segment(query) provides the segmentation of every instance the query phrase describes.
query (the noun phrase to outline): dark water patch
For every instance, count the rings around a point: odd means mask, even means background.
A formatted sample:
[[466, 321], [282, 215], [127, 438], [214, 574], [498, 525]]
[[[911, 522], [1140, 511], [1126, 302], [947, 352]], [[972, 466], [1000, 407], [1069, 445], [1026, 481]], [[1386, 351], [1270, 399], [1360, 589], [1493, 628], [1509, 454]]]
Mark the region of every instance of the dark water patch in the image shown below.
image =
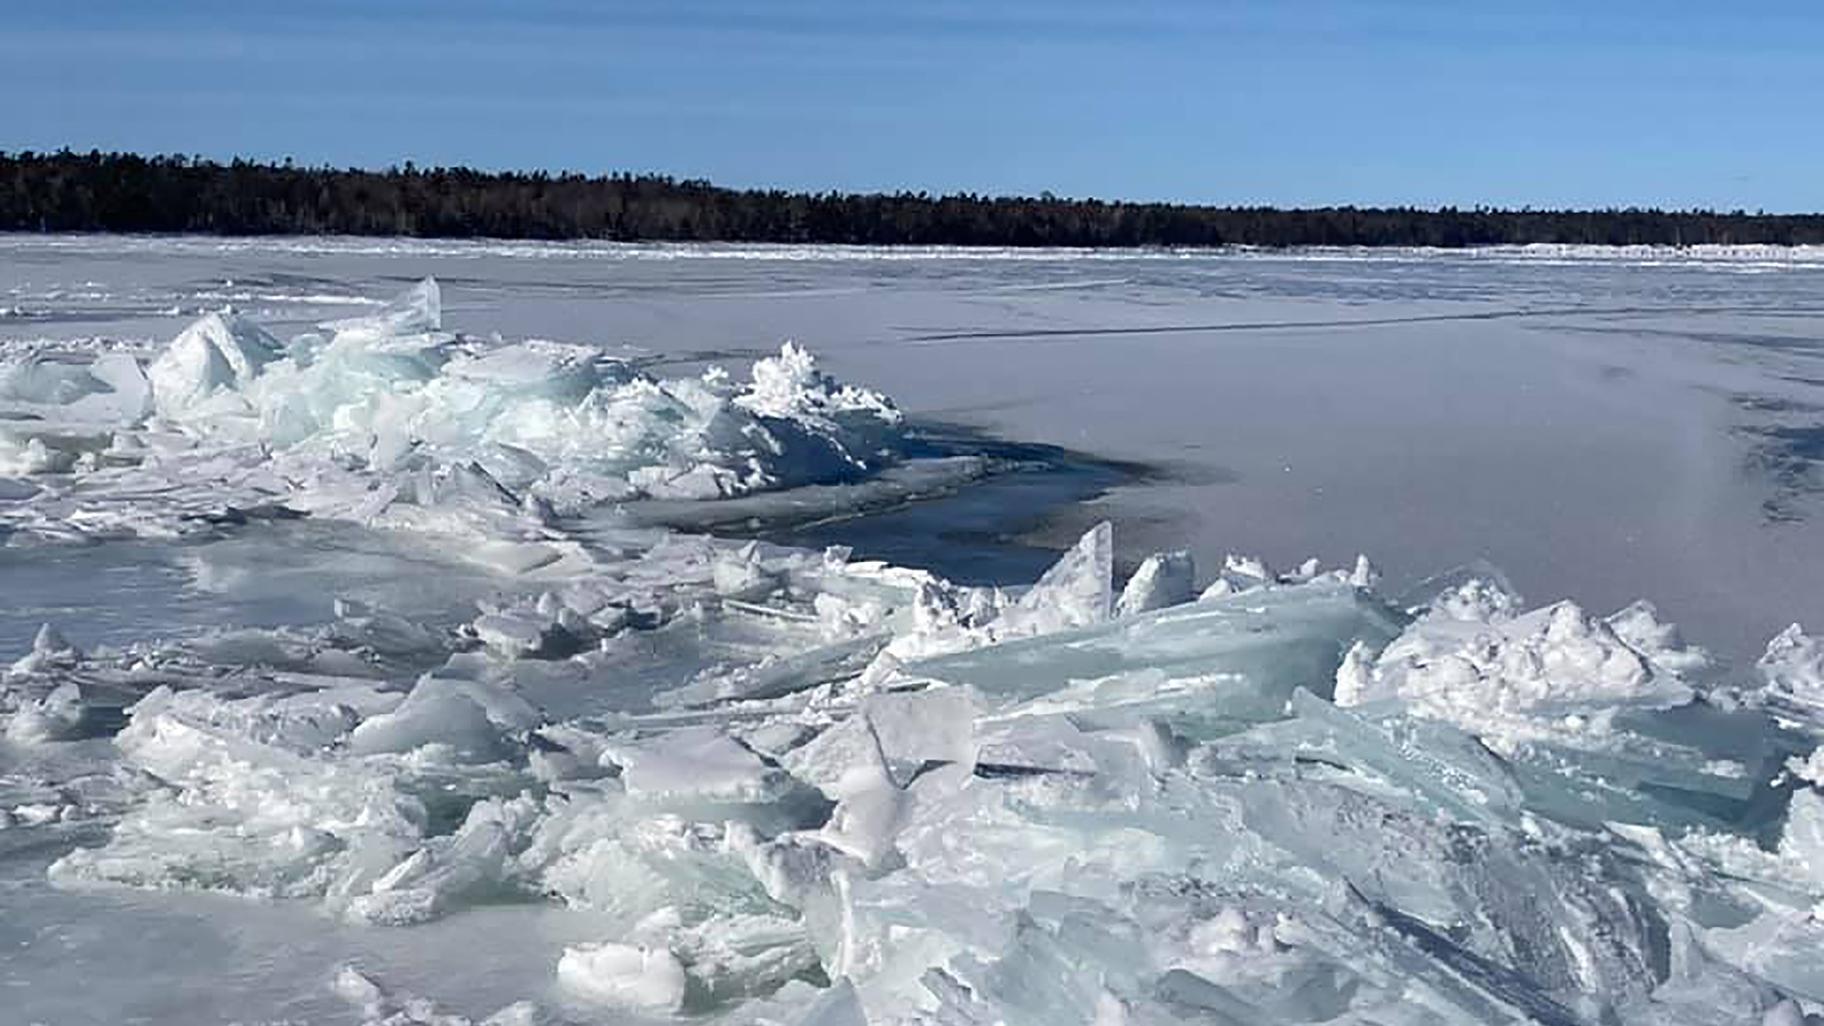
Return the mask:
[[1730, 396], [1730, 401], [1738, 408], [1746, 412], [1779, 415], [1814, 413], [1824, 409], [1824, 405], [1790, 397], [1748, 394], [1735, 394]]
[[1806, 519], [1807, 502], [1824, 490], [1824, 424], [1806, 425], [1774, 425], [1742, 427], [1735, 431], [1750, 442], [1744, 465], [1751, 475], [1766, 479], [1774, 489], [1774, 494], [1762, 502], [1763, 513], [1769, 521], [1792, 522]]
[[974, 585], [1030, 583], [1050, 565], [1064, 547], [1035, 542], [1029, 537], [1060, 509], [1091, 500], [1120, 485], [1163, 479], [1170, 471], [1154, 466], [1099, 457], [1051, 445], [1010, 442], [956, 425], [922, 424], [914, 431], [910, 457], [924, 460], [981, 459], [985, 473], [937, 493], [915, 496], [888, 506], [805, 522], [763, 524], [711, 531], [805, 547], [848, 546], [856, 557], [927, 569], [951, 580]]
[[[1181, 485], [1202, 486], [1227, 485], [1241, 483], [1244, 478], [1240, 471], [1219, 464], [1203, 463], [1171, 459], [1166, 459], [1148, 464], [1140, 479], [1148, 484], [1166, 481]], [[1197, 449], [1202, 447], [1194, 444], [1186, 444], [1183, 449]]]

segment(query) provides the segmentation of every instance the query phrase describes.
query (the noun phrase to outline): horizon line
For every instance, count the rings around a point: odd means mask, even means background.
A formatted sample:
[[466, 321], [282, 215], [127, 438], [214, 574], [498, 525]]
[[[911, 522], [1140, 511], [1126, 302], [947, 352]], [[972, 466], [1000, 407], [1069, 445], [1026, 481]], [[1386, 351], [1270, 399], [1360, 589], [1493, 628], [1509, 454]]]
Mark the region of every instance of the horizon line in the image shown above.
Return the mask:
[[146, 153], [135, 150], [91, 148], [80, 150], [66, 144], [54, 150], [0, 148], [0, 160], [59, 158], [137, 159], [229, 168], [239, 165], [305, 173], [396, 175], [472, 174], [490, 178], [547, 178], [603, 182], [619, 180], [648, 181], [746, 194], [800, 196], [808, 198], [882, 198], [939, 201], [946, 199], [1165, 208], [1217, 211], [1253, 211], [1287, 213], [1344, 211], [1446, 214], [1541, 215], [1594, 214], [1702, 215], [1775, 219], [1808, 219], [1824, 217], [1824, 210], [1769, 211], [1765, 208], [1670, 207], [1633, 205], [1597, 207], [1507, 206], [1489, 203], [1389, 204], [1358, 201], [1341, 201], [1315, 205], [1284, 205], [1254, 202], [1206, 202], [1060, 194], [1047, 190], [1031, 193], [962, 190], [943, 192], [905, 186], [893, 189], [844, 189], [725, 184], [714, 179], [661, 170], [608, 169], [591, 171], [567, 167], [489, 166], [470, 164], [419, 164], [410, 157], [384, 166], [299, 161], [293, 157], [216, 156], [178, 151]]

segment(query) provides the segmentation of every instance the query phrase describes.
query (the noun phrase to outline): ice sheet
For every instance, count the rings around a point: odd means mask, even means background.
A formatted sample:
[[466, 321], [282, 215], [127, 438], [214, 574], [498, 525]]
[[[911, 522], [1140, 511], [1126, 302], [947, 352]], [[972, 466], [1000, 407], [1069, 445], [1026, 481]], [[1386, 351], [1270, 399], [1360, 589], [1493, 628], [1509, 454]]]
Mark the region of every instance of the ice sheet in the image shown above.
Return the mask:
[[[1187, 548], [1209, 570], [1229, 551], [1258, 552], [1280, 566], [1369, 552], [1397, 584], [1482, 557], [1501, 565], [1527, 594], [1574, 598], [1589, 609], [1614, 609], [1644, 594], [1726, 659], [1751, 662], [1768, 636], [1795, 620], [1824, 620], [1811, 563], [1789, 553], [1821, 551], [1816, 448], [1818, 290], [1824, 271], [1814, 249], [1533, 247], [1479, 250], [1111, 251], [614, 244], [335, 238], [267, 240], [19, 236], [0, 238], [0, 305], [31, 315], [0, 323], [0, 352], [152, 353], [197, 316], [229, 304], [282, 337], [370, 309], [404, 281], [439, 274], [450, 322], [475, 335], [577, 340], [667, 378], [721, 360], [735, 368], [795, 337], [844, 379], [884, 386], [911, 417], [960, 421], [1010, 439], [1079, 448], [1156, 468], [1141, 487], [1124, 487], [1046, 540], [1064, 545], [1098, 517], [1120, 521], [1124, 566], [1160, 550]], [[894, 557], [921, 565], [933, 555], [905, 545]]]
[[[853, 555], [668, 531], [666, 516], [617, 515], [619, 498], [719, 527], [806, 497], [773, 490], [810, 481], [881, 483], [907, 436], [894, 403], [826, 378], [798, 347], [747, 353], [756, 364], [729, 377], [604, 348], [445, 331], [442, 296], [427, 283], [390, 303], [310, 303], [298, 320], [215, 312], [163, 351], [21, 348], [2, 375], [8, 572], [59, 581], [4, 611], [10, 656], [0, 681], [0, 866], [9, 898], [4, 972], [29, 1021], [636, 1022], [667, 1018], [757, 1024], [1298, 1022], [1647, 1024], [1800, 1023], [1824, 1001], [1816, 957], [1824, 892], [1824, 719], [1817, 642], [1795, 625], [1754, 661], [1714, 659], [1645, 604], [1526, 603], [1500, 575], [1476, 569], [1385, 590], [1365, 560], [1336, 567], [1181, 549], [1152, 523], [1096, 525], [1068, 538], [1050, 572], [975, 586]], [[1538, 268], [1594, 259], [1583, 253], [1524, 252], [1478, 257]], [[1737, 268], [1770, 258], [1732, 253], [1676, 257]], [[946, 463], [934, 478], [960, 488], [976, 473]], [[634, 259], [752, 258], [687, 250]], [[1379, 257], [1306, 254], [1357, 269]], [[213, 285], [220, 293], [326, 285]], [[1165, 253], [1120, 266], [1188, 266]], [[810, 500], [840, 512], [846, 491]]]

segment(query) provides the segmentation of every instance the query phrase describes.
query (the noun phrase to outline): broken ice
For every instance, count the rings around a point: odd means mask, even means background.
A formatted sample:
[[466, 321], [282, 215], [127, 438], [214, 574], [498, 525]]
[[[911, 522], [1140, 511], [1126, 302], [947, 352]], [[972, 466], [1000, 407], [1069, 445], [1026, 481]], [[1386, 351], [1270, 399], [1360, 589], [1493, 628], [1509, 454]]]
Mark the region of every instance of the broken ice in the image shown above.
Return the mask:
[[[0, 682], [8, 768], [0, 779], [2, 850], [43, 845], [55, 887], [201, 892], [297, 905], [400, 937], [506, 905], [589, 924], [556, 948], [541, 992], [506, 995], [479, 1014], [496, 1024], [669, 1018], [800, 1024], [976, 1023], [1804, 1024], [1823, 1001], [1824, 647], [1795, 625], [1747, 673], [1731, 674], [1641, 603], [1604, 616], [1563, 601], [1530, 609], [1495, 576], [1456, 575], [1417, 597], [1379, 595], [1371, 566], [1276, 573], [1260, 559], [1232, 557], [1206, 579], [1184, 552], [1156, 554], [1119, 582], [1109, 525], [1095, 527], [1030, 586], [986, 588], [828, 552], [680, 534], [612, 517], [613, 503], [648, 495], [703, 499], [863, 478], [904, 457], [904, 424], [883, 395], [834, 383], [796, 346], [758, 362], [745, 383], [719, 373], [662, 381], [582, 346], [476, 339], [444, 330], [434, 282], [384, 307], [286, 342], [236, 315], [206, 315], [153, 360], [19, 361], [0, 370], [0, 519], [20, 545], [138, 537], [220, 538], [255, 520], [306, 516], [455, 541], [455, 558], [485, 565], [491, 592], [453, 621], [344, 597], [317, 624], [220, 630], [80, 648], [48, 626]], [[368, 1023], [476, 1022], [364, 965], [344, 965], [321, 984]]]

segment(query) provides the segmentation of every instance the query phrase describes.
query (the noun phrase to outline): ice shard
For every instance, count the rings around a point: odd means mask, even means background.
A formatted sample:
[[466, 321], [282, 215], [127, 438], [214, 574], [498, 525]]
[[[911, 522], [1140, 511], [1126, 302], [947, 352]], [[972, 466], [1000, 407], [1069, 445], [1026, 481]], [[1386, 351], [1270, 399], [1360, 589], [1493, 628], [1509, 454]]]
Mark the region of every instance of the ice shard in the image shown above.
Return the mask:
[[[1117, 593], [1113, 526], [1092, 527], [1037, 580], [971, 585], [830, 550], [677, 532], [621, 503], [709, 504], [691, 523], [742, 524], [767, 490], [862, 481], [915, 451], [899, 411], [881, 394], [835, 382], [795, 344], [756, 360], [749, 373], [655, 377], [651, 365], [579, 344], [472, 337], [444, 326], [440, 289], [427, 281], [387, 304], [284, 343], [239, 315], [207, 314], [142, 369], [130, 352], [0, 363], [0, 521], [10, 554], [41, 544], [80, 557], [119, 543], [169, 558], [119, 586], [152, 620], [39, 628], [36, 606], [18, 613], [18, 655], [0, 673], [0, 839], [12, 923], [75, 906], [116, 908], [154, 923], [209, 921], [298, 960], [362, 1021], [382, 1024], [680, 1019], [799, 1024], [1548, 1023], [1560, 1026], [1806, 1023], [1824, 1001], [1824, 649], [1795, 625], [1739, 672], [1711, 659], [1643, 602], [1600, 616], [1567, 601], [1530, 609], [1492, 567], [1471, 567], [1388, 597], [1365, 560], [1336, 570], [1231, 556], [1204, 582], [1184, 552], [1146, 558]], [[488, 963], [468, 991], [412, 958], [455, 949]], [[537, 978], [521, 993], [493, 993], [508, 962]]]

